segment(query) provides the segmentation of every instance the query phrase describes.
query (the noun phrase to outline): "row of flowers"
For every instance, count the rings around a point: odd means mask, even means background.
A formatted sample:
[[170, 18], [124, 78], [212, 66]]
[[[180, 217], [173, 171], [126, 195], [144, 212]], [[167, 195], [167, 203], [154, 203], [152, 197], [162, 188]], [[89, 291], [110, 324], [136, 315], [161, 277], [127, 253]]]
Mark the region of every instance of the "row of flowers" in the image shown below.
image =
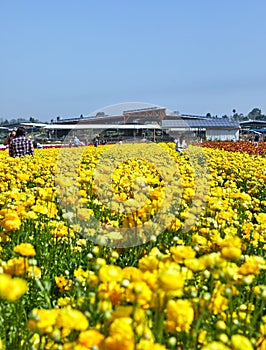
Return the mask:
[[0, 153], [0, 256], [1, 260], [0, 281], [0, 349], [64, 349], [141, 350], [190, 349], [219, 350], [266, 349], [266, 320], [265, 316], [266, 288], [265, 282], [266, 220], [266, 159], [259, 155], [190, 146], [183, 156], [176, 152], [173, 144], [118, 145], [95, 148], [56, 149], [36, 150], [34, 158], [9, 158], [6, 152]]
[[252, 154], [256, 155], [256, 154], [264, 156], [266, 155], [266, 142], [264, 142], [260, 141], [256, 147], [253, 142], [244, 141], [230, 142], [223, 141], [219, 141], [213, 142], [215, 141], [210, 141], [208, 142], [203, 142], [202, 145], [203, 147], [214, 148], [223, 149], [227, 151], [234, 152], [244, 152], [252, 155]]

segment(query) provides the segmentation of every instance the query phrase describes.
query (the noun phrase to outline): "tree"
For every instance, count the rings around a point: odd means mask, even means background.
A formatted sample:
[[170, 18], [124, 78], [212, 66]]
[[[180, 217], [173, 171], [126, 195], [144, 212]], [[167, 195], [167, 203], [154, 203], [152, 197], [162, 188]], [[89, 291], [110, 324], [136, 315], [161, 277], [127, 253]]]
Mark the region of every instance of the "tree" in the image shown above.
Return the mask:
[[253, 108], [251, 112], [248, 113], [248, 118], [252, 120], [261, 119], [262, 113], [261, 114], [261, 109], [257, 108]]
[[31, 123], [35, 123], [38, 122], [38, 119], [33, 118], [35, 117], [30, 117], [29, 120]]
[[[239, 114], [235, 112], [231, 118], [233, 121], [239, 121], [240, 117], [240, 115]], [[234, 109], [233, 111], [235, 111]]]
[[4, 126], [9, 124], [9, 122], [6, 118], [5, 120], [2, 120], [0, 125], [3, 125]]

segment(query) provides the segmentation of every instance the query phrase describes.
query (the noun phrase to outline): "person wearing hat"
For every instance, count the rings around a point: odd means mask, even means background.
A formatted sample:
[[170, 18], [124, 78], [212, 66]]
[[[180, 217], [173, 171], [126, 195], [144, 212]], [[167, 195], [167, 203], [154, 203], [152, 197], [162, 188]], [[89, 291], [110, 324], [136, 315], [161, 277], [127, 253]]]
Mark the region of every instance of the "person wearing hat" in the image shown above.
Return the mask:
[[34, 149], [32, 140], [31, 140], [25, 136], [25, 128], [23, 127], [18, 127], [17, 129], [15, 138], [12, 139], [9, 145], [9, 155], [12, 157], [18, 157], [31, 155], [32, 157], [34, 154]]

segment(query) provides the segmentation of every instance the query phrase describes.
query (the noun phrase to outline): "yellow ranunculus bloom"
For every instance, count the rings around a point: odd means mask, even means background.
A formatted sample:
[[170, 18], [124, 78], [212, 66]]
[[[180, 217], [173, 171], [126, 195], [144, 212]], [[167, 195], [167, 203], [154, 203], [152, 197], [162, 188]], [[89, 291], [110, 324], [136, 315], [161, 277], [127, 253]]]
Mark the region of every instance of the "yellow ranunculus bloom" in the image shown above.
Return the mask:
[[19, 230], [19, 229], [21, 225], [21, 221], [17, 214], [15, 213], [8, 213], [10, 214], [6, 214], [4, 218], [0, 223], [0, 227], [1, 225], [7, 232], [11, 231], [15, 231]]
[[28, 264], [28, 260], [22, 257], [18, 257], [20, 258], [15, 258], [8, 260], [6, 264], [3, 265], [3, 271], [8, 274], [11, 275], [24, 275], [28, 270], [29, 265]]
[[9, 301], [14, 302], [17, 300], [26, 293], [28, 289], [26, 281], [20, 278], [12, 278], [10, 275], [6, 274], [0, 274], [0, 298], [5, 299]]
[[[205, 345], [200, 349], [202, 350], [233, 350], [221, 342], [215, 341], [214, 341], [206, 345]], [[242, 350], [244, 350], [243, 348]]]
[[176, 332], [174, 331], [180, 332], [184, 331], [185, 332], [189, 332], [192, 323], [194, 319], [194, 311], [192, 306], [189, 301], [185, 300], [179, 300], [175, 301], [173, 300], [169, 300], [167, 304], [166, 311], [167, 318], [166, 325], [166, 329], [170, 332]]
[[167, 350], [166, 346], [163, 345], [158, 343], [152, 343], [154, 342], [149, 340], [143, 339], [142, 338], [139, 344], [137, 344], [137, 350]]
[[111, 324], [110, 329], [110, 334], [105, 340], [104, 345], [104, 349], [107, 350], [133, 350], [135, 349], [135, 345], [134, 334], [132, 327], [132, 319], [127, 317], [116, 319], [115, 319], [113, 323]]
[[87, 329], [89, 324], [87, 319], [86, 317], [81, 311], [73, 309], [61, 309], [59, 313], [57, 318], [56, 323], [59, 328], [64, 328], [83, 331]]
[[83, 346], [87, 348], [85, 349], [91, 349], [92, 347], [96, 347], [100, 348], [101, 344], [103, 343], [104, 337], [99, 331], [92, 329], [89, 330], [81, 332], [78, 338], [78, 344]]
[[49, 310], [45, 309], [38, 309], [36, 308], [31, 311], [29, 322], [28, 320], [27, 324], [27, 328], [33, 331], [38, 331], [38, 330], [43, 333], [51, 333], [56, 323], [57, 318], [60, 311], [60, 309], [53, 309]]
[[182, 262], [186, 259], [191, 259], [195, 257], [196, 253], [194, 249], [192, 247], [188, 246], [176, 246], [170, 248], [170, 251], [173, 257], [174, 261], [175, 261], [178, 263]]
[[254, 350], [254, 349], [250, 341], [247, 337], [246, 337], [242, 335], [236, 334], [231, 337], [231, 339], [232, 349], [235, 350], [244, 350], [242, 349], [249, 350]]
[[241, 249], [236, 247], [232, 247], [232, 246], [230, 247], [226, 247], [222, 248], [221, 253], [222, 258], [228, 259], [232, 259], [235, 260], [240, 258], [242, 253]]
[[99, 279], [103, 282], [120, 281], [122, 278], [122, 270], [120, 267], [113, 265], [104, 265], [106, 266], [102, 266], [99, 272]]
[[173, 267], [175, 266], [171, 266], [165, 268], [161, 270], [158, 276], [158, 282], [161, 289], [166, 292], [173, 291], [178, 292], [181, 296], [182, 292], [184, 284], [184, 277], [183, 275], [178, 268]]
[[257, 221], [259, 224], [266, 224], [266, 213], [259, 213], [255, 216]]
[[28, 243], [21, 243], [14, 248], [14, 252], [26, 257], [35, 256], [36, 254], [36, 252], [32, 244]]
[[159, 261], [157, 256], [152, 256], [151, 254], [147, 256], [145, 256], [139, 260], [139, 266], [140, 270], [145, 271], [152, 271], [157, 269], [159, 264]]

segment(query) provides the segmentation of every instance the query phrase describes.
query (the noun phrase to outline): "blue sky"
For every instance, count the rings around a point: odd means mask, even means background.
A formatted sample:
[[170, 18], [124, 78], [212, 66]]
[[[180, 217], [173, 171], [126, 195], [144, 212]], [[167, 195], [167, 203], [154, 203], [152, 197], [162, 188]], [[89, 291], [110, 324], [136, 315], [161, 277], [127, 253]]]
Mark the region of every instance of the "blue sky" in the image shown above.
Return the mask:
[[0, 0], [0, 36], [1, 40], [0, 89], [0, 118], [5, 119], [34, 117], [42, 121], [49, 121], [57, 116], [68, 117], [87, 115], [106, 106], [127, 102], [142, 102], [155, 104], [183, 113], [205, 115], [209, 113], [220, 116], [226, 114], [231, 116], [233, 108], [239, 113], [247, 114], [256, 106], [266, 114], [266, 25], [265, 17], [266, 1], [262, 0], [186, 0], [37, 0]]

